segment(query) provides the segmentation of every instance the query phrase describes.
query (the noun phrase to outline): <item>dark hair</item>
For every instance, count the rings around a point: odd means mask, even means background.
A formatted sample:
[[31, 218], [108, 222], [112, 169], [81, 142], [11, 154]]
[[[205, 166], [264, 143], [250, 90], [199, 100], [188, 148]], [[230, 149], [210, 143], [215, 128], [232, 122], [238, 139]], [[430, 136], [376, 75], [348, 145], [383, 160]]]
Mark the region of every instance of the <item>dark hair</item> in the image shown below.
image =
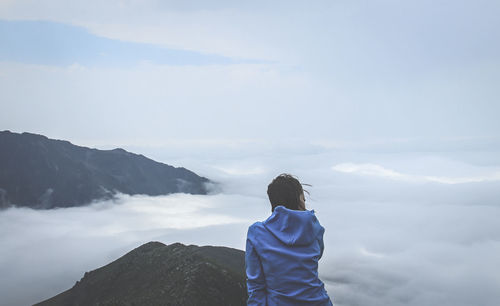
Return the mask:
[[[294, 210], [300, 210], [305, 209], [300, 202], [300, 197], [304, 192], [308, 193], [308, 191], [303, 189], [302, 185], [299, 181], [296, 177], [290, 174], [284, 173], [276, 177], [268, 186], [267, 193], [272, 206], [272, 211], [274, 211], [275, 207], [279, 205], [285, 206], [286, 208]], [[307, 184], [303, 184], [304, 185], [311, 186]]]

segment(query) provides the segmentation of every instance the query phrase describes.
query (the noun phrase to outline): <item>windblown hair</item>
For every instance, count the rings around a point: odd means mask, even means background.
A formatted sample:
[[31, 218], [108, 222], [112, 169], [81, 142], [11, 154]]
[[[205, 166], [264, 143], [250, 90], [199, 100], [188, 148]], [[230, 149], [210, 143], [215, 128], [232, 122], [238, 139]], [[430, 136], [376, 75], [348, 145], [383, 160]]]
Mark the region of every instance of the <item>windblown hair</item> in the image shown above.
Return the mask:
[[[304, 191], [308, 194], [308, 191], [303, 189], [302, 185], [299, 181], [296, 177], [290, 174], [284, 173], [276, 177], [268, 186], [267, 192], [272, 208], [273, 212], [276, 206], [281, 205], [289, 209], [296, 210], [300, 210], [305, 209], [305, 207], [301, 207], [300, 198]], [[311, 186], [307, 184], [303, 184], [304, 185]]]

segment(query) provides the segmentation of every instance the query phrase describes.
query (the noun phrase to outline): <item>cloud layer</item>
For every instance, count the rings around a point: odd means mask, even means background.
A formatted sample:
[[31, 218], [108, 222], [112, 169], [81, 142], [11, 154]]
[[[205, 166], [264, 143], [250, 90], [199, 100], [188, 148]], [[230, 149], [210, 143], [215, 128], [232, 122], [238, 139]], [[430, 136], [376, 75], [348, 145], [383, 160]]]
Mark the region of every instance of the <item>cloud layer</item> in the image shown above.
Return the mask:
[[[108, 263], [142, 243], [153, 240], [169, 243], [224, 245], [243, 249], [247, 227], [253, 222], [265, 219], [271, 211], [265, 192], [267, 185], [274, 176], [284, 171], [297, 174], [302, 181], [310, 184], [311, 195], [306, 202], [310, 209], [315, 209], [320, 222], [325, 226], [325, 254], [320, 264], [320, 274], [337, 305], [409, 305], [496, 305], [500, 299], [498, 289], [500, 282], [496, 268], [499, 264], [500, 232], [498, 221], [500, 214], [499, 181], [463, 182], [456, 184], [408, 179], [404, 173], [418, 173], [418, 178], [439, 174], [447, 178], [459, 174], [467, 176], [480, 171], [496, 171], [495, 165], [487, 167], [430, 154], [345, 152], [334, 150], [300, 150], [301, 145], [291, 144], [286, 148], [270, 150], [267, 146], [253, 147], [254, 152], [240, 153], [245, 144], [235, 145], [223, 154], [212, 153], [205, 143], [186, 156], [169, 150], [169, 154], [181, 156], [184, 165], [221, 183], [223, 187], [223, 193], [208, 196], [176, 195], [159, 197], [121, 196], [117, 202], [103, 202], [87, 207], [39, 211], [24, 209], [11, 209], [0, 212], [0, 260], [2, 305], [23, 305], [47, 298], [68, 288], [86, 272]], [[357, 169], [357, 171], [332, 171], [332, 165], [344, 165], [336, 169]], [[158, 156], [165, 154], [156, 150]]]

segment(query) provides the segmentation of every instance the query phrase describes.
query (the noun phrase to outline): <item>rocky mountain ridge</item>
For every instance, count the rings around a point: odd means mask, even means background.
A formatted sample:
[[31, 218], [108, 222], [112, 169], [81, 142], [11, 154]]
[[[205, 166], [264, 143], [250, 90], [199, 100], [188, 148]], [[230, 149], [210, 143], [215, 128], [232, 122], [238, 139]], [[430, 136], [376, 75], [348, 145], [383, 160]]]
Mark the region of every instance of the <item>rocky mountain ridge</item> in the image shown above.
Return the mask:
[[44, 136], [30, 133], [13, 133], [9, 131], [0, 131], [0, 208], [7, 207], [11, 205], [41, 209], [48, 209], [58, 207], [68, 207], [85, 205], [97, 200], [111, 198], [118, 193], [130, 194], [162, 195], [180, 192], [194, 194], [206, 194], [209, 180], [181, 167], [175, 167], [152, 160], [144, 156], [128, 152], [120, 148], [111, 150], [101, 150], [78, 146], [74, 145], [67, 141], [50, 139]]

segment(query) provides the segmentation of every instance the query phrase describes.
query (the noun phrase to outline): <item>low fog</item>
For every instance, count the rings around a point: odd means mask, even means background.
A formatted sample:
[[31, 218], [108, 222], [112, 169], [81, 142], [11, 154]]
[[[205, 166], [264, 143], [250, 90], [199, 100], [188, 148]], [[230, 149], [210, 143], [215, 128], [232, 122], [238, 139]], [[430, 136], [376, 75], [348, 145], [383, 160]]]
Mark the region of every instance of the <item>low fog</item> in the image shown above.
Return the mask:
[[194, 149], [194, 145], [172, 150], [172, 146], [159, 147], [127, 148], [163, 162], [185, 167], [220, 183], [221, 191], [207, 196], [180, 194], [156, 197], [119, 195], [116, 200], [100, 202], [84, 207], [41, 211], [13, 208], [0, 212], [0, 287], [1, 305], [17, 306], [38, 302], [72, 287], [85, 273], [108, 263], [143, 243], [150, 241], [204, 245], [219, 245], [244, 249], [246, 230], [251, 223], [267, 218], [271, 212], [266, 193], [267, 184], [281, 172], [294, 173], [304, 183], [311, 184], [305, 205], [314, 210], [326, 230], [324, 256], [320, 264], [320, 275], [336, 305], [413, 305], [497, 305], [500, 300], [500, 223], [500, 192], [499, 169], [496, 151], [456, 151], [380, 150], [333, 148], [327, 145], [295, 143], [270, 146], [257, 146], [253, 143], [217, 144], [219, 151], [207, 144]]

